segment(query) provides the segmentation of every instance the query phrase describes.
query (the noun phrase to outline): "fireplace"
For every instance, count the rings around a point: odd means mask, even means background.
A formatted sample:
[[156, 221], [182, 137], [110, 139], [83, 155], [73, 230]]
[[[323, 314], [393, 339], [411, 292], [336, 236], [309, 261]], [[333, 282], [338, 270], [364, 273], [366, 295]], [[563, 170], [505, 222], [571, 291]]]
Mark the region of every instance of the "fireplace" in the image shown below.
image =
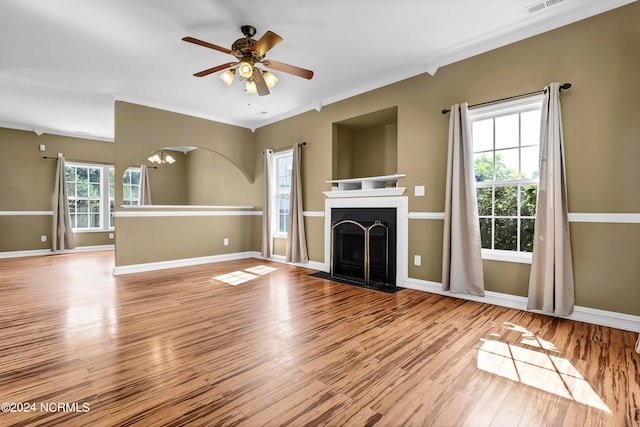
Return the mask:
[[[336, 274], [351, 278], [364, 283], [365, 249], [363, 228], [369, 228], [370, 248], [375, 247], [369, 254], [369, 280], [375, 282], [385, 282], [384, 290], [394, 290], [404, 285], [408, 275], [408, 200], [404, 195], [405, 187], [389, 186], [390, 180], [393, 184], [404, 175], [388, 176], [326, 181], [332, 184], [332, 190], [324, 192], [326, 197], [324, 215], [324, 272], [329, 273], [336, 267], [333, 255], [341, 257], [345, 264], [336, 270]], [[338, 239], [342, 239], [342, 249], [334, 250], [332, 234], [336, 223], [349, 218], [363, 227], [353, 225], [341, 232]], [[386, 241], [387, 253], [374, 249]], [[370, 228], [377, 220], [382, 226]]]
[[396, 287], [396, 237], [397, 231], [396, 220], [397, 216], [396, 208], [333, 208], [331, 212], [331, 247], [330, 270], [332, 276], [367, 286], [377, 287], [384, 286]]

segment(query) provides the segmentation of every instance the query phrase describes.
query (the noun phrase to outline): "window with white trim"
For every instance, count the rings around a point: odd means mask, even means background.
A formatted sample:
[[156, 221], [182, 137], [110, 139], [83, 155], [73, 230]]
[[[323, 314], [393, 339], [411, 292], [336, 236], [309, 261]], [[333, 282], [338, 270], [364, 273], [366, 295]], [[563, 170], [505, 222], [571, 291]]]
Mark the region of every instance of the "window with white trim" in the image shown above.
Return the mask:
[[272, 234], [276, 237], [283, 238], [287, 236], [289, 220], [290, 196], [291, 186], [293, 151], [291, 149], [272, 154], [273, 163], [273, 181], [275, 184], [273, 188]]
[[140, 167], [129, 167], [125, 172], [123, 176], [123, 205], [132, 206], [136, 206], [140, 204]]
[[106, 231], [113, 230], [114, 226], [113, 214], [115, 209], [114, 196], [114, 168], [110, 165], [103, 165], [76, 163], [66, 163], [65, 171], [68, 202], [72, 228], [74, 232], [89, 231]]
[[530, 261], [533, 248], [533, 238], [539, 177], [539, 150], [541, 107], [542, 97], [538, 96], [521, 100], [498, 104], [470, 111], [473, 145], [475, 174], [483, 258], [517, 261]]

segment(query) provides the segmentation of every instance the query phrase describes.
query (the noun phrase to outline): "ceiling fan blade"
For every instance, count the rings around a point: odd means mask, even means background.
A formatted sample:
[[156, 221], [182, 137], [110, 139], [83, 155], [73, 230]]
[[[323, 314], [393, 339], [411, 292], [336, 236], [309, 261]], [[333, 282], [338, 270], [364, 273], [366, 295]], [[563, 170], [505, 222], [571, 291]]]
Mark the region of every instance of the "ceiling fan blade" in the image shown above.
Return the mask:
[[254, 81], [256, 85], [257, 92], [259, 96], [264, 96], [269, 94], [270, 92], [267, 85], [265, 81], [261, 70], [257, 68], [254, 68], [255, 72], [254, 73]]
[[194, 76], [198, 77], [202, 77], [230, 67], [236, 64], [237, 63], [225, 63], [227, 64], [222, 64], [215, 67], [210, 68], [194, 74]]
[[260, 56], [265, 56], [266, 52], [275, 46], [283, 40], [282, 37], [270, 31], [268, 31], [251, 47], [251, 51], [255, 51], [259, 52]]
[[225, 53], [232, 54], [231, 50], [211, 43], [204, 41], [191, 37], [185, 37], [181, 40], [192, 43], [219, 51]]
[[313, 71], [305, 69], [291, 65], [276, 61], [270, 60], [266, 60], [262, 62], [266, 66], [274, 69], [280, 71], [298, 76], [303, 78], [310, 79], [313, 77]]

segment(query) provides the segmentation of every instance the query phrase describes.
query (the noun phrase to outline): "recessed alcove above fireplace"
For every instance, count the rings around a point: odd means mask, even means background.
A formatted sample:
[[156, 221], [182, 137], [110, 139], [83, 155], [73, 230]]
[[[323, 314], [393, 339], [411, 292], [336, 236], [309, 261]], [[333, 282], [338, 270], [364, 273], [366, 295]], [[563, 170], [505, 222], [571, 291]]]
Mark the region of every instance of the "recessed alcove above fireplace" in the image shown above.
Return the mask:
[[397, 173], [397, 106], [381, 110], [333, 123], [332, 172], [332, 179], [345, 179], [362, 177], [391, 175]]

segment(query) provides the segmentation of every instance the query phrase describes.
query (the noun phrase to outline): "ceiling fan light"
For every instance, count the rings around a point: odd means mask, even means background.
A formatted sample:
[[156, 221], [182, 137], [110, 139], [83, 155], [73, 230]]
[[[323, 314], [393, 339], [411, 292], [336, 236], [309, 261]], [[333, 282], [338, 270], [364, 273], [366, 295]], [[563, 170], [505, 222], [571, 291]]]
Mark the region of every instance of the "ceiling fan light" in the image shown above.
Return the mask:
[[279, 79], [272, 73], [268, 71], [264, 71], [263, 74], [264, 79], [266, 84], [268, 88], [272, 88], [278, 83]]
[[257, 88], [255, 82], [252, 80], [247, 80], [246, 84], [245, 85], [245, 92], [250, 93], [248, 94], [253, 94], [257, 93]]
[[253, 66], [249, 61], [245, 60], [243, 60], [240, 64], [238, 68], [238, 71], [241, 76], [248, 79], [248, 78], [252, 77], [253, 73]]
[[235, 75], [235, 71], [233, 68], [232, 70], [228, 70], [221, 74], [220, 78], [227, 86], [231, 86], [234, 80]]

